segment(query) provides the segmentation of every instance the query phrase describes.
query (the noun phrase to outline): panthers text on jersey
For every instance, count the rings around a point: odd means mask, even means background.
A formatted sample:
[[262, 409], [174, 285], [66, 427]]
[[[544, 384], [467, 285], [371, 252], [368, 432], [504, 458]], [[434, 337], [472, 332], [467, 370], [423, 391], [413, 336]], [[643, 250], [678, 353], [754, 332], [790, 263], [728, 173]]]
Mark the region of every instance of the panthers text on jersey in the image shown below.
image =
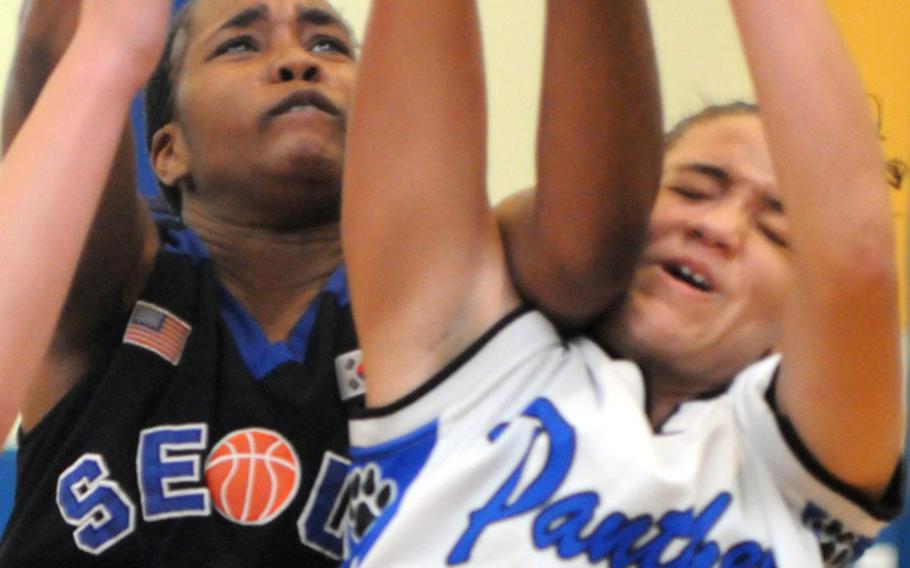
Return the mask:
[[414, 393], [387, 407], [365, 410], [351, 424], [352, 459], [345, 541], [348, 567], [496, 566], [785, 567], [843, 566], [863, 552], [887, 519], [896, 516], [900, 501], [898, 482], [883, 503], [873, 503], [833, 480], [812, 458], [766, 396], [778, 363], [777, 356], [761, 361], [738, 375], [728, 390], [685, 403], [656, 433], [645, 415], [645, 388], [638, 368], [629, 362], [613, 360], [585, 338], [565, 343], [542, 314], [519, 310], [492, 328], [467, 351]]

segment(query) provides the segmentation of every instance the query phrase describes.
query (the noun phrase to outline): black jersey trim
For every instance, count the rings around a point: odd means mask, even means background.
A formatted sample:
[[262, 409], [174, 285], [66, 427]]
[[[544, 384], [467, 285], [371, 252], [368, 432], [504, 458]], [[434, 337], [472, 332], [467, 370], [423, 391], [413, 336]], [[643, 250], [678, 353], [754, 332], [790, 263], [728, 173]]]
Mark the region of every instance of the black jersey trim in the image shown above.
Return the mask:
[[[663, 429], [668, 423], [680, 410], [686, 403], [697, 401], [707, 401], [721, 396], [727, 393], [732, 385], [734, 378], [718, 386], [710, 388], [688, 399], [674, 405], [670, 412], [661, 421], [654, 425], [652, 429], [655, 435], [674, 435], [679, 432], [665, 432]], [[644, 379], [645, 391], [645, 410], [646, 416], [650, 416], [653, 403], [653, 394], [650, 387], [650, 382]]]
[[838, 478], [819, 462], [801, 439], [791, 420], [780, 411], [777, 401], [776, 390], [780, 369], [779, 364], [767, 390], [765, 397], [775, 416], [779, 429], [788, 445], [806, 470], [819, 481], [862, 509], [869, 515], [879, 521], [889, 522], [895, 519], [902, 511], [904, 498], [906, 471], [902, 458], [899, 460], [894, 473], [882, 497], [876, 500], [869, 497], [862, 491]]
[[356, 419], [365, 418], [375, 418], [390, 415], [413, 403], [427, 394], [443, 382], [471, 359], [502, 330], [517, 319], [533, 309], [529, 304], [522, 304], [504, 316], [489, 328], [476, 340], [427, 381], [414, 390], [390, 404], [378, 407], [356, 408], [351, 411], [351, 417]]

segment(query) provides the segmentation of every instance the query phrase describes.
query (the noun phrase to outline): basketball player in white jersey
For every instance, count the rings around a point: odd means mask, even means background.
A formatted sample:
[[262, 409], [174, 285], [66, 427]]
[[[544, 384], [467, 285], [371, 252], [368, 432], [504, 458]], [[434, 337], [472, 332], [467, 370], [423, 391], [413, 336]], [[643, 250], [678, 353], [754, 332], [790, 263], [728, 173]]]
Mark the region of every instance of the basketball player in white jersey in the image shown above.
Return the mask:
[[[896, 470], [904, 433], [905, 413], [899, 367], [896, 284], [890, 211], [879, 151], [859, 80], [822, 0], [732, 0], [762, 107], [761, 122], [748, 115], [691, 130], [666, 168], [675, 182], [661, 198], [725, 204], [721, 210], [704, 207], [700, 225], [688, 225], [672, 202], [657, 203], [650, 239], [629, 300], [697, 330], [699, 311], [711, 313], [712, 301], [733, 307], [716, 313], [732, 324], [700, 361], [739, 363], [710, 380], [724, 387], [669, 412], [667, 426], [655, 428], [650, 419], [644, 379], [635, 365], [610, 359], [590, 340], [563, 341], [543, 315], [520, 305], [484, 191], [485, 123], [480, 49], [474, 3], [454, 0], [426, 4], [376, 0], [369, 26], [349, 142], [342, 223], [354, 308], [368, 376], [367, 409], [351, 426], [353, 469], [347, 541], [350, 566], [824, 566], [843, 566], [859, 557], [900, 503]], [[649, 374], [674, 369], [672, 334], [643, 354]], [[608, 2], [549, 2], [550, 17], [572, 15]], [[576, 37], [579, 66], [589, 57], [584, 40], [596, 35], [596, 20], [581, 20]], [[743, 216], [736, 241], [720, 238], [717, 221], [728, 215]], [[751, 274], [772, 288], [756, 295], [742, 277]], [[734, 371], [777, 348], [784, 356], [763, 359], [733, 379]], [[766, 299], [765, 311], [736, 309], [749, 300]], [[404, 240], [399, 228], [417, 216], [420, 220]], [[590, 86], [581, 75], [576, 91], [582, 98]], [[705, 158], [726, 155], [727, 169]], [[711, 191], [698, 190], [704, 177], [714, 181]], [[597, 148], [580, 147], [583, 164]], [[520, 268], [513, 273], [526, 290]], [[756, 338], [770, 340], [756, 351]]]

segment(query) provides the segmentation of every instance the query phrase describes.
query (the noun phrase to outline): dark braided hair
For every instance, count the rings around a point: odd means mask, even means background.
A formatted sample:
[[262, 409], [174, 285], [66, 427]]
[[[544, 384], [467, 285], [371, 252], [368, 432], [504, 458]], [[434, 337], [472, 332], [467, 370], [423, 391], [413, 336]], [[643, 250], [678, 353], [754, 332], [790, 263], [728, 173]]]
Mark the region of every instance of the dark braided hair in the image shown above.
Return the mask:
[[[151, 157], [152, 149], [152, 142], [154, 134], [173, 119], [175, 111], [174, 100], [174, 84], [184, 59], [191, 20], [191, 11], [194, 1], [190, 0], [174, 15], [166, 41], [164, 52], [146, 86], [145, 94], [146, 146]], [[157, 181], [162, 194], [174, 211], [179, 212], [181, 208], [181, 195], [178, 187], [165, 184], [159, 177]]]

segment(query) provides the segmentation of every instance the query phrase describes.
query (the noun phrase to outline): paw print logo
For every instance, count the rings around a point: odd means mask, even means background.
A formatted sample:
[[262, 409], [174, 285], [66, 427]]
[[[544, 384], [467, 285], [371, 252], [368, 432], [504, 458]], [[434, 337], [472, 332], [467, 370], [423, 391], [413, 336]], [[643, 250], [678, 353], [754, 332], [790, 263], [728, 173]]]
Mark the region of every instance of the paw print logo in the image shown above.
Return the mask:
[[839, 521], [820, 508], [810, 503], [803, 512], [802, 518], [804, 525], [811, 529], [816, 535], [825, 564], [826, 568], [840, 568], [848, 566], [862, 554], [873, 543], [870, 539], [856, 534], [850, 531]]
[[360, 541], [383, 511], [394, 501], [397, 494], [397, 487], [394, 479], [383, 479], [381, 472], [376, 464], [370, 463], [365, 468], [356, 470], [352, 474], [352, 479], [349, 486], [349, 503], [347, 513], [347, 520], [351, 533], [355, 540]]

